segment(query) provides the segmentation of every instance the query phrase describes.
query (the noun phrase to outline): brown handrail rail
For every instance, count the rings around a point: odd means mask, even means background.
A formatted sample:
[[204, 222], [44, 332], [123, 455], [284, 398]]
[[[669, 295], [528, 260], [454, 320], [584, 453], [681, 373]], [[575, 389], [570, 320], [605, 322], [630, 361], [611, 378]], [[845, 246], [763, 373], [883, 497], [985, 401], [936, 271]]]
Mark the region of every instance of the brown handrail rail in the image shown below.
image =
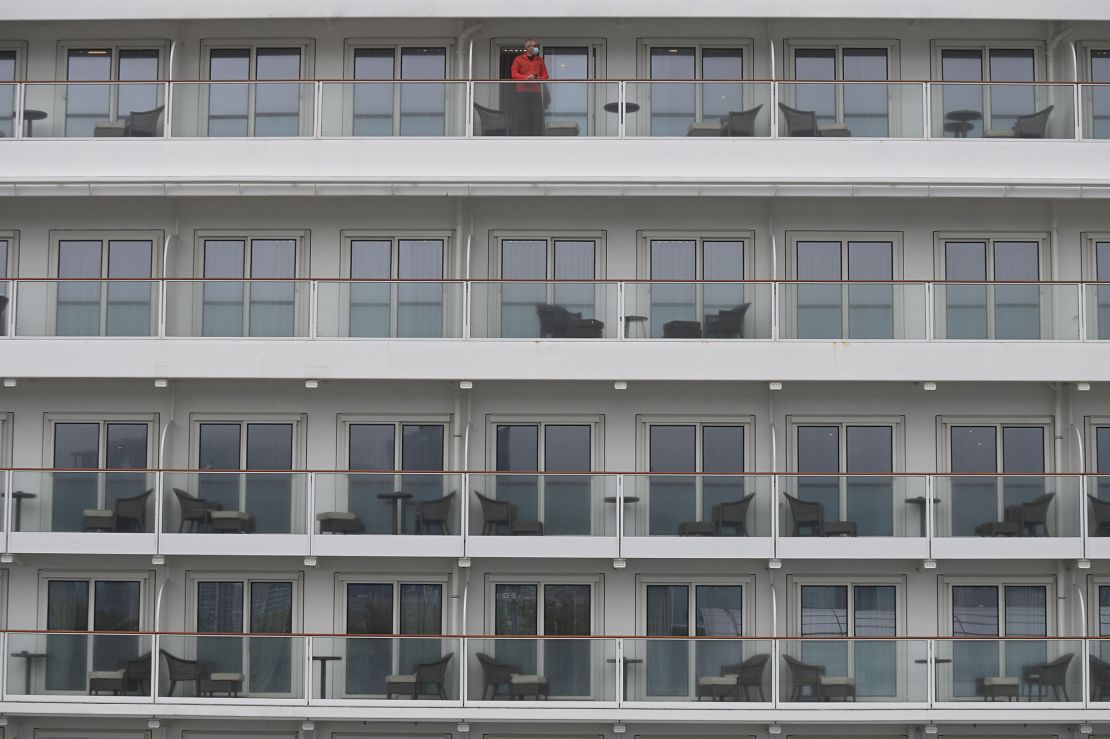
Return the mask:
[[528, 80], [476, 78], [372, 79], [342, 78], [310, 78], [247, 80], [174, 79], [130, 80], [59, 80], [31, 79], [2, 81], [0, 85], [137, 85], [212, 84], [216, 85], [237, 84], [344, 83], [391, 84], [409, 83], [422, 84], [466, 83], [471, 82], [508, 84], [531, 83], [571, 84], [594, 83], [654, 83], [715, 84], [784, 84], [873, 85], [877, 84], [904, 85], [942, 84], [947, 85], [1033, 86], [1038, 85], [1075, 86], [1093, 86], [1110, 85], [1110, 82], [1053, 80], [1014, 81], [915, 79], [833, 80], [743, 78], [735, 79], [627, 78], [571, 78], [540, 80]]
[[97, 277], [64, 278], [56, 277], [12, 277], [0, 278], [0, 283], [10, 282], [19, 283], [158, 283], [163, 282], [236, 283], [326, 283], [379, 284], [554, 284], [591, 285], [602, 284], [693, 285], [771, 285], [776, 284], [817, 285], [970, 285], [974, 286], [1005, 285], [1062, 285], [1066, 286], [1087, 285], [1110, 285], [1110, 281], [1090, 280], [963, 280], [937, 279], [867, 280], [814, 280], [759, 278], [727, 280], [707, 279], [657, 279], [635, 278], [571, 279], [509, 278], [367, 278], [333, 277], [244, 278], [169, 276], [139, 278]]
[[679, 636], [669, 635], [651, 636], [631, 634], [583, 635], [499, 635], [466, 633], [462, 634], [397, 634], [385, 633], [363, 634], [320, 632], [198, 632], [162, 630], [158, 631], [99, 631], [24, 629], [0, 629], [0, 633], [44, 635], [129, 636], [215, 637], [306, 638], [486, 639], [499, 640], [632, 640], [657, 641], [803, 641], [818, 642], [891, 641], [901, 642], [920, 641], [990, 641], [994, 642], [1063, 641], [1110, 641], [1110, 637], [1082, 636], [1000, 636], [996, 637], [978, 636], [856, 636], [834, 637], [788, 636]]
[[713, 472], [669, 472], [614, 470], [583, 471], [579, 470], [534, 470], [530, 471], [474, 470], [371, 470], [315, 468], [295, 469], [251, 469], [141, 468], [50, 468], [13, 466], [0, 468], [0, 472], [79, 473], [132, 473], [136, 474], [167, 473], [190, 474], [312, 474], [383, 475], [475, 475], [504, 477], [511, 476], [586, 476], [685, 477], [711, 477], [734, 478], [752, 477], [825, 478], [831, 477], [844, 478], [874, 477], [879, 478], [950, 477], [1034, 479], [1064, 477], [1110, 477], [1110, 473], [1090, 472], [999, 473], [943, 472], [856, 472], [793, 472], [789, 471]]

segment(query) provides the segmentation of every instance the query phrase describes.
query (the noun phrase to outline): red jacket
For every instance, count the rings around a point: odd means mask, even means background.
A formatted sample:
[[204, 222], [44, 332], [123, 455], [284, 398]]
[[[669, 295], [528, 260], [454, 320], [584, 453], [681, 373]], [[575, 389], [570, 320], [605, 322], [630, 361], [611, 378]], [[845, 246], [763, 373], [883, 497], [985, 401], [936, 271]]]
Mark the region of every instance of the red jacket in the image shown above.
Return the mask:
[[[543, 58], [539, 56], [531, 56], [527, 53], [523, 53], [514, 60], [511, 71], [512, 80], [528, 80], [529, 74], [542, 81], [550, 78]], [[518, 83], [516, 87], [518, 92], [526, 92], [537, 93], [541, 91], [541, 85], [533, 83]]]

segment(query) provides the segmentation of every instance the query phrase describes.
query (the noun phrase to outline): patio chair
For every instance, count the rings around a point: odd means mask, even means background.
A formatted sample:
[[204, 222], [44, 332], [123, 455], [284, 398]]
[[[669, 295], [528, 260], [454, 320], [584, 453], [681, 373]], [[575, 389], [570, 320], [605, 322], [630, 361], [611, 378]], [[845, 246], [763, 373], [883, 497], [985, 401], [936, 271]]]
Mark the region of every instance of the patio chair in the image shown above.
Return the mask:
[[1094, 535], [1099, 537], [1110, 536], [1110, 501], [1105, 501], [1100, 499], [1093, 495], [1088, 494], [1091, 512], [1091, 522], [1094, 527]]
[[166, 695], [173, 696], [178, 684], [193, 683], [194, 691], [199, 694], [199, 669], [197, 661], [178, 658], [162, 648], [160, 652], [166, 663], [169, 683]]
[[583, 319], [581, 313], [572, 312], [560, 305], [546, 304], [536, 304], [537, 315], [540, 323], [540, 338], [601, 338], [604, 325], [601, 321], [594, 319]]
[[[807, 664], [789, 655], [783, 654], [783, 660], [787, 667], [790, 690], [790, 701], [815, 700], [819, 699], [819, 686], [820, 678], [824, 676], [825, 670], [824, 666]], [[809, 688], [809, 695], [804, 691]]]
[[689, 137], [720, 137], [724, 135], [727, 119], [723, 118], [717, 119], [712, 119], [701, 121], [695, 121], [689, 124], [686, 135]]
[[211, 530], [211, 521], [210, 514], [215, 511], [222, 511], [222, 505], [217, 503], [193, 496], [178, 488], [173, 488], [174, 494], [178, 501], [181, 512], [181, 521], [178, 532], [182, 533], [186, 532], [186, 525], [189, 533]]
[[416, 665], [415, 671], [410, 674], [389, 675], [386, 679], [386, 698], [390, 699], [395, 695], [406, 695], [415, 700], [425, 692], [422, 688], [429, 687], [434, 689], [434, 693], [442, 700], [448, 700], [445, 688], [447, 668], [453, 657], [453, 651], [436, 661]]
[[479, 135], [484, 136], [507, 136], [507, 115], [504, 111], [489, 108], [475, 103], [474, 108], [478, 116], [479, 126]]
[[756, 701], [766, 701], [763, 690], [763, 674], [770, 655], [758, 653], [738, 664], [722, 665], [720, 669], [720, 676], [708, 676], [699, 678], [696, 688], [696, 698], [700, 701], [704, 696], [719, 702], [728, 699], [739, 700], [749, 700], [750, 691], [754, 689], [757, 694]]
[[1025, 666], [1022, 671], [1021, 683], [1028, 688], [1027, 694], [1030, 700], [1035, 699], [1039, 701], [1048, 697], [1050, 688], [1052, 692], [1052, 697], [1056, 700], [1070, 701], [1067, 691], [1066, 677], [1068, 668], [1074, 656], [1072, 653], [1067, 653], [1047, 663]]
[[779, 107], [787, 128], [787, 135], [791, 137], [847, 137], [851, 135], [849, 128], [844, 124], [818, 124], [816, 112], [799, 110], [786, 105], [780, 102]]
[[362, 533], [365, 529], [363, 522], [355, 513], [343, 511], [320, 512], [315, 516], [320, 524], [320, 534], [353, 534]]
[[730, 137], [752, 137], [756, 135], [755, 129], [758, 116], [763, 106], [761, 104], [751, 109], [740, 111], [730, 111], [727, 116], [723, 119], [724, 125], [723, 135]]
[[457, 494], [453, 492], [446, 496], [430, 501], [419, 502], [416, 507], [416, 533], [431, 533], [433, 527], [437, 528], [440, 534], [450, 535], [449, 524], [453, 502]]
[[[857, 536], [858, 530], [856, 522], [852, 521], [826, 521], [822, 503], [805, 501], [788, 494], [784, 494], [790, 507], [793, 523], [792, 536]], [[803, 529], [809, 533], [803, 534]]]
[[497, 535], [502, 526], [507, 527], [511, 535], [543, 535], [543, 524], [539, 521], [518, 520], [516, 506], [510, 502], [496, 500], [475, 491], [481, 506], [484, 522], [482, 535]]
[[124, 663], [124, 673], [123, 694], [128, 696], [133, 688], [136, 695], [149, 695], [151, 683], [152, 665], [151, 655], [149, 652]]
[[747, 526], [747, 515], [756, 494], [752, 493], [736, 501], [724, 502], [712, 507], [712, 517], [717, 536], [722, 536], [724, 528], [730, 528], [734, 530], [736, 536], [750, 536]]
[[1110, 701], [1110, 664], [1103, 660], [1093, 655], [1089, 655], [1089, 662], [1091, 701]]
[[124, 136], [131, 137], [161, 137], [164, 129], [160, 123], [165, 109], [164, 105], [145, 111], [136, 111], [131, 113], [126, 122]]
[[744, 303], [731, 308], [719, 311], [715, 314], [707, 314], [705, 318], [705, 337], [710, 338], [743, 338], [743, 324], [745, 315], [750, 307], [751, 303]]
[[83, 530], [88, 531], [134, 532], [141, 533], [146, 530], [146, 515], [147, 501], [153, 493], [153, 489], [149, 489], [144, 493], [140, 495], [116, 499], [112, 509], [83, 509]]
[[498, 662], [487, 654], [478, 652], [475, 656], [481, 666], [483, 675], [483, 685], [482, 700], [494, 700], [503, 686], [508, 697], [510, 694], [511, 676], [520, 672], [519, 666]]
[[1035, 113], [1018, 116], [1012, 128], [1004, 129], [988, 129], [984, 131], [984, 138], [1033, 138], [1042, 139], [1046, 137], [1048, 122], [1055, 105], [1051, 105]]
[[993, 521], [980, 524], [975, 530], [977, 535], [988, 537], [1023, 536], [1049, 536], [1047, 524], [1048, 510], [1055, 494], [1049, 493], [1028, 502], [1005, 507], [1003, 521]]
[[6, 310], [10, 299], [6, 296], [0, 295], [0, 336], [5, 335], [7, 323], [6, 320]]

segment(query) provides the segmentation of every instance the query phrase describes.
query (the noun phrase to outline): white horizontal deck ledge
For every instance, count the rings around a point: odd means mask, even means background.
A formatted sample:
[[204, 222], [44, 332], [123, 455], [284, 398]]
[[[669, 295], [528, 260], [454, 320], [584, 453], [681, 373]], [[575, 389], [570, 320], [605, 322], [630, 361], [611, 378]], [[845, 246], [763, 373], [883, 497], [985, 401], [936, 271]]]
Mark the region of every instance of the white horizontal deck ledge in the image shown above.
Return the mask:
[[0, 339], [0, 376], [38, 378], [294, 379], [315, 378], [322, 380], [365, 379], [450, 380], [465, 377], [475, 380], [595, 380], [611, 382], [615, 376], [627, 381], [884, 381], [991, 382], [1110, 382], [1110, 342], [911, 342], [889, 341], [857, 342], [729, 340], [472, 340], [252, 339], [104, 339]]
[[[266, 18], [523, 18], [783, 18], [828, 18], [832, 7], [839, 18], [1099, 20], [1110, 19], [1110, 7], [1099, 0], [1011, 0], [1007, 3], [985, 0], [857, 0], [848, 6], [831, 6], [821, 0], [709, 0], [681, 3], [658, 0], [568, 0], [528, 6], [506, 0], [424, 0], [416, 5], [412, 0], [313, 0], [268, 0], [265, 7]], [[152, 3], [147, 0], [108, 0], [93, 4], [80, 0], [37, 0], [25, 3], [11, 3], [0, 15], [3, 20], [37, 20], [216, 19], [258, 17], [258, 9], [219, 0], [192, 0], [187, 3]]]
[[[79, 196], [380, 195], [607, 196], [636, 195], [994, 197], [1110, 197], [1110, 173], [1104, 165], [1110, 154], [1110, 141], [1042, 140], [751, 139], [716, 138], [680, 139], [121, 139], [36, 139], [0, 142], [0, 196]], [[526, 172], [518, 166], [521, 161], [531, 162]]]

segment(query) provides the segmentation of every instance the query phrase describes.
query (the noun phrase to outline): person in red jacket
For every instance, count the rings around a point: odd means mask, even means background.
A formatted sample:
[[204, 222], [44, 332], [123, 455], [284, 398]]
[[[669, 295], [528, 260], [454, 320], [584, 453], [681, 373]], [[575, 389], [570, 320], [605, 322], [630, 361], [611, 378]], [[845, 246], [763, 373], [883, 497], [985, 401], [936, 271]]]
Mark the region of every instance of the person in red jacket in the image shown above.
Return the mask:
[[534, 81], [549, 79], [549, 75], [536, 38], [529, 38], [525, 44], [525, 52], [516, 57], [511, 68], [511, 78], [516, 80], [513, 109], [508, 120], [510, 135], [521, 136], [539, 136], [544, 134], [544, 116], [546, 92], [543, 84]]

